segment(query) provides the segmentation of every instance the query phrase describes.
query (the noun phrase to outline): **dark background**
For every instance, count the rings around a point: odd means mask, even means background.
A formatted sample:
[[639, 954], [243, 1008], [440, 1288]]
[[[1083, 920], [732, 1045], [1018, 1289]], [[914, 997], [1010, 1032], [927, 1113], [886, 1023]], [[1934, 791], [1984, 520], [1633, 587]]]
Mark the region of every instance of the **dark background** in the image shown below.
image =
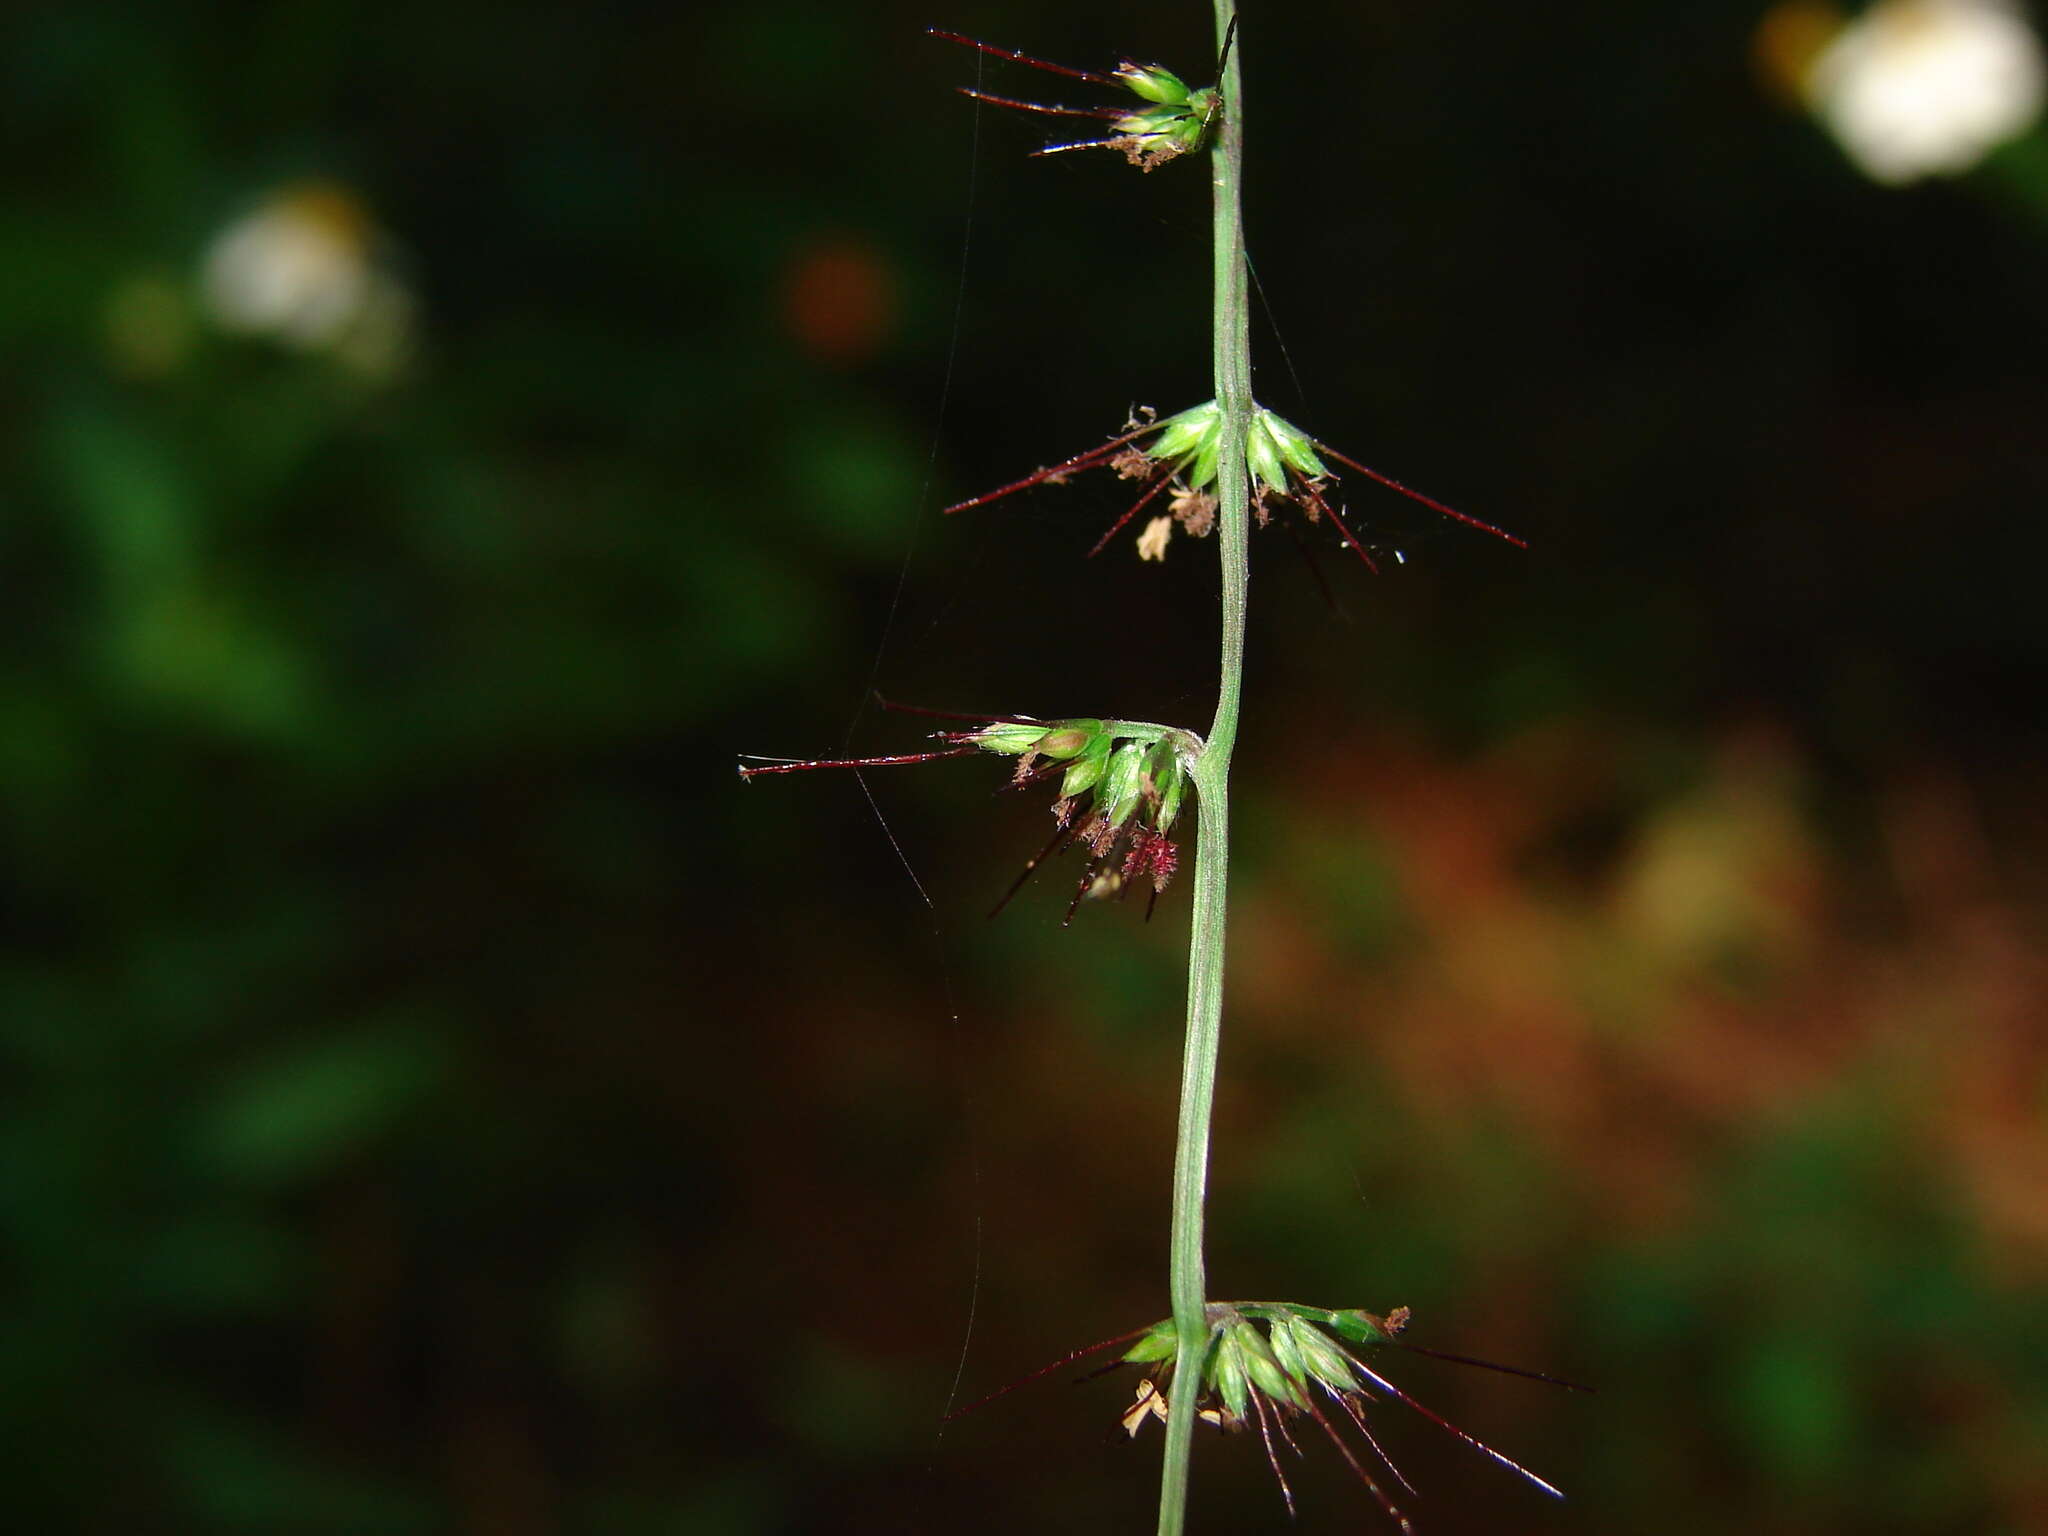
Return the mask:
[[[1207, 190], [1195, 164], [1140, 177], [1108, 154], [1029, 159], [1048, 122], [971, 106], [954, 85], [1063, 102], [1100, 96], [921, 36], [934, 23], [1096, 69], [1126, 52], [1206, 81], [1214, 44], [1203, 4], [491, 7], [30, 5], [3, 55], [11, 175], [0, 226], [0, 629], [0, 1072], [0, 1384], [10, 1529], [139, 1532], [1133, 1531], [1150, 1524], [1158, 1442], [1123, 1443], [1130, 1379], [1038, 1383], [944, 1430], [940, 1413], [1072, 1348], [1160, 1317], [1187, 892], [1060, 920], [1065, 874], [982, 916], [1050, 826], [986, 761], [841, 774], [735, 782], [735, 755], [913, 751], [925, 724], [876, 712], [867, 691], [958, 709], [1208, 722], [1215, 577], [1209, 545], [1078, 558], [1124, 503], [1091, 479], [941, 520], [938, 507], [1208, 395]], [[1867, 182], [1753, 62], [1759, 4], [1302, 4], [1243, 16], [1262, 400], [1348, 452], [1531, 539], [1527, 555], [1351, 481], [1346, 503], [1393, 566], [1374, 579], [1318, 529], [1258, 534], [1210, 1249], [1216, 1293], [1415, 1310], [1413, 1339], [1597, 1382], [1595, 1398], [1399, 1357], [1387, 1373], [1571, 1493], [1558, 1507], [1408, 1413], [1375, 1411], [1424, 1531], [2020, 1533], [2048, 1527], [2048, 1217], [2040, 799], [2048, 147], [2038, 130], [1962, 178], [1893, 191]], [[210, 243], [238, 217], [315, 186], [410, 304], [410, 345], [372, 358], [223, 329], [197, 282]], [[1255, 1441], [1200, 1443], [1196, 1530], [1285, 1529]], [[1301, 1530], [1387, 1529], [1327, 1446], [1303, 1443]]]

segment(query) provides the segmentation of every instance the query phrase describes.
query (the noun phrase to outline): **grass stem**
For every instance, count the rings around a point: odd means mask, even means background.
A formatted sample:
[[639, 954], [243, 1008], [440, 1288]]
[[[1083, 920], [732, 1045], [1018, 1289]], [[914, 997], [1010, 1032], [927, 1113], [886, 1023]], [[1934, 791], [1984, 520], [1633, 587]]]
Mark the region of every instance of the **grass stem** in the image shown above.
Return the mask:
[[1247, 268], [1242, 227], [1241, 186], [1244, 109], [1241, 83], [1242, 37], [1231, 38], [1235, 0], [1215, 0], [1218, 49], [1230, 40], [1220, 87], [1224, 104], [1219, 136], [1211, 155], [1214, 192], [1214, 360], [1216, 397], [1222, 412], [1218, 481], [1221, 576], [1221, 658], [1217, 712], [1193, 775], [1199, 798], [1186, 1032], [1174, 1178], [1170, 1254], [1171, 1297], [1179, 1348], [1170, 1393], [1158, 1520], [1158, 1536], [1180, 1536], [1185, 1526], [1189, 1469], [1203, 1361], [1209, 1344], [1203, 1235], [1210, 1132], [1220, 1041], [1226, 935], [1229, 834], [1228, 773], [1238, 725], [1248, 580], [1249, 486], [1245, 447], [1252, 409]]

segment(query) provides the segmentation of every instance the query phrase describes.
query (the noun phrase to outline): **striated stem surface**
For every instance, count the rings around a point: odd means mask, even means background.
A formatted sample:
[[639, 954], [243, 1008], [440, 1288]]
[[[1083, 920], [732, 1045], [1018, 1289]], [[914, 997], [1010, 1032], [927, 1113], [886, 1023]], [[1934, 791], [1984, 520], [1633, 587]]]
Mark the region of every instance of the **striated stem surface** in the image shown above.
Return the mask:
[[1202, 1364], [1209, 1342], [1203, 1239], [1209, 1141], [1220, 1040], [1226, 933], [1229, 836], [1228, 775], [1238, 725], [1248, 579], [1249, 491], [1245, 446], [1252, 408], [1247, 270], [1243, 237], [1240, 192], [1244, 113], [1241, 83], [1242, 38], [1231, 36], [1235, 0], [1215, 0], [1218, 47], [1230, 42], [1221, 85], [1224, 106], [1220, 134], [1211, 155], [1214, 192], [1214, 387], [1222, 415], [1218, 486], [1221, 577], [1221, 660], [1217, 708], [1207, 744], [1194, 769], [1198, 815], [1186, 1033], [1176, 1153], [1170, 1245], [1172, 1311], [1178, 1331], [1178, 1353], [1170, 1391], [1158, 1521], [1159, 1536], [1179, 1536], [1185, 1527], [1189, 1470]]

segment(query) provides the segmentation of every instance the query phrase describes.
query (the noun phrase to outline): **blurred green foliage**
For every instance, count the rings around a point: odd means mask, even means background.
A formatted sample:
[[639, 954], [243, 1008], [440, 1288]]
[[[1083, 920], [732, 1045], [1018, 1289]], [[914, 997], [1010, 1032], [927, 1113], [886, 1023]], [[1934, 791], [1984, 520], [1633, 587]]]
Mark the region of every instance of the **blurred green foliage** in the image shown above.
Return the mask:
[[[440, 0], [406, 9], [30, 5], [1, 64], [16, 173], [0, 219], [0, 569], [1, 960], [0, 1400], [21, 1529], [488, 1533], [1122, 1529], [1148, 1520], [1153, 1464], [1114, 1429], [1130, 1384], [1034, 1387], [940, 1433], [943, 1405], [1161, 1313], [1181, 914], [1090, 909], [1067, 935], [1043, 889], [989, 927], [978, 916], [1044, 833], [979, 762], [885, 779], [812, 779], [736, 788], [732, 754], [903, 750], [917, 731], [862, 704], [868, 687], [941, 706], [1204, 721], [1214, 580], [1195, 545], [1160, 567], [1076, 559], [1120, 507], [1080, 484], [942, 523], [937, 506], [1098, 441], [1137, 400], [1171, 410], [1208, 395], [1202, 178], [1024, 157], [1037, 131], [948, 94], [997, 66], [921, 38], [936, 23], [1094, 68], [1122, 49], [1200, 75], [1206, 6], [498, 9]], [[1219, 1286], [1333, 1305], [1414, 1306], [1418, 1340], [1596, 1380], [1589, 1402], [1399, 1361], [1417, 1394], [1571, 1491], [1554, 1510], [1417, 1423], [1384, 1426], [1428, 1530], [2023, 1532], [2048, 1521], [2048, 1154], [2039, 796], [2045, 299], [2039, 133], [1957, 182], [1881, 192], [1748, 73], [1755, 8], [1701, 0], [1659, 10], [1304, 5], [1247, 21], [1255, 258], [1276, 330], [1260, 388], [1305, 428], [1534, 540], [1529, 559], [1361, 495], [1355, 512], [1408, 562], [1375, 583], [1323, 545], [1329, 605], [1283, 530], [1262, 534], [1213, 1260]], [[1279, 1525], [1254, 1447], [1203, 1445], [1206, 1528]], [[1302, 1469], [1303, 1526], [1350, 1530], [1371, 1514], [1330, 1464]]]

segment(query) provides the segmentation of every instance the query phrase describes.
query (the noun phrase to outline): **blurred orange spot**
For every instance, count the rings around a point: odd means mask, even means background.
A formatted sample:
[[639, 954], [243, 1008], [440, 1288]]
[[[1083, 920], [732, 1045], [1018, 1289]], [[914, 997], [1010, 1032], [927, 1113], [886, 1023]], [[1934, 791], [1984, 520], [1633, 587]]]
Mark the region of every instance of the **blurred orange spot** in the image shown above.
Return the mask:
[[1812, 63], [1843, 26], [1846, 19], [1840, 7], [1827, 0], [1785, 0], [1763, 15], [1752, 40], [1752, 59], [1766, 86], [1785, 104], [1798, 107], [1805, 102], [1807, 77]]
[[873, 248], [858, 237], [839, 236], [822, 238], [797, 255], [784, 276], [781, 305], [785, 327], [801, 347], [818, 360], [841, 366], [859, 362], [875, 351], [893, 329], [896, 316], [895, 286], [891, 274]]

